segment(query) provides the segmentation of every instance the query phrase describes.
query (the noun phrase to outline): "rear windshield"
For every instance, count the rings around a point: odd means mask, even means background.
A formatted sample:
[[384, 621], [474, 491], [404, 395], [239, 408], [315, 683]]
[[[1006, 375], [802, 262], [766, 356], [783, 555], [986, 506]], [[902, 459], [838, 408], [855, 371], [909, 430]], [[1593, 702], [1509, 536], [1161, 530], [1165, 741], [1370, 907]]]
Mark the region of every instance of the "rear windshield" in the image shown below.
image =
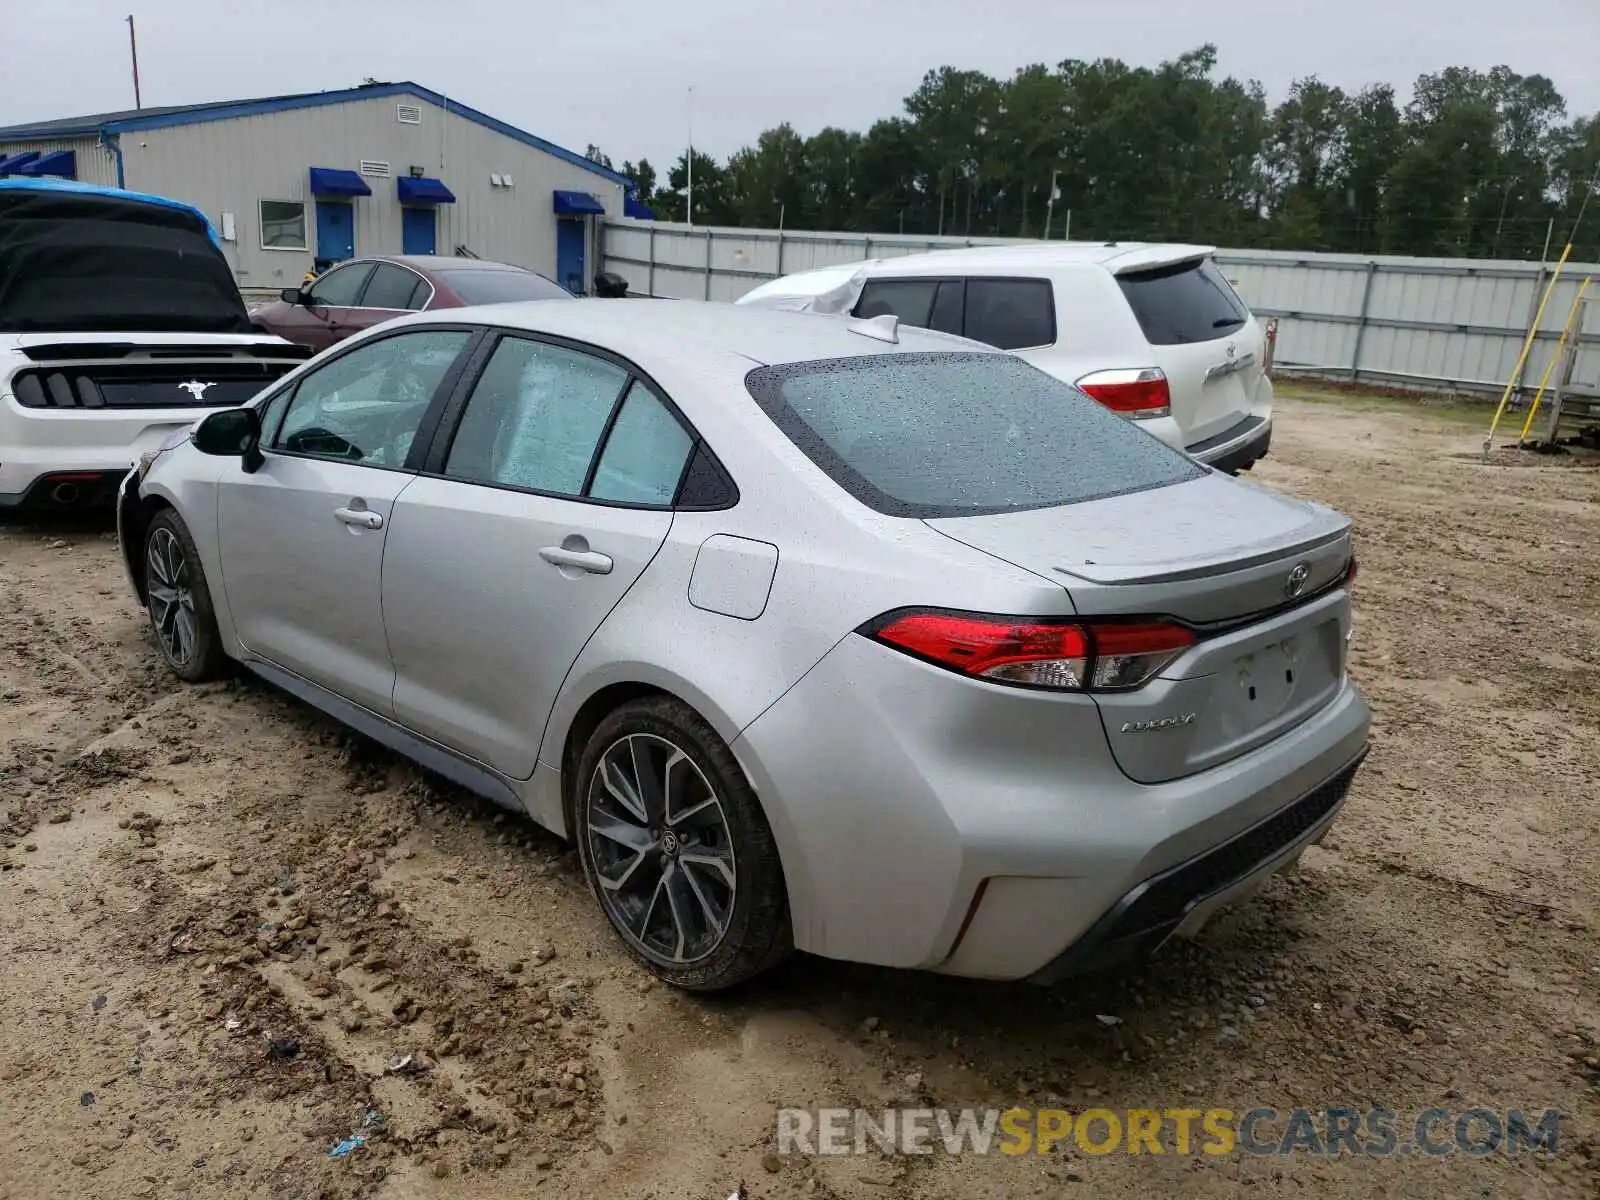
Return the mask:
[[1118, 275], [1118, 282], [1151, 345], [1171, 345], [1212, 341], [1226, 336], [1243, 326], [1249, 314], [1211, 258]]
[[502, 270], [452, 270], [436, 272], [436, 277], [461, 297], [464, 303], [471, 305], [565, 298], [572, 298], [572, 294], [553, 282], [533, 272]]
[[1182, 482], [1203, 475], [1203, 468], [1078, 390], [1009, 355], [959, 352], [893, 354], [763, 367], [749, 373], [745, 384], [764, 411], [818, 467], [865, 505], [888, 515], [926, 518], [977, 515], [1058, 506]]

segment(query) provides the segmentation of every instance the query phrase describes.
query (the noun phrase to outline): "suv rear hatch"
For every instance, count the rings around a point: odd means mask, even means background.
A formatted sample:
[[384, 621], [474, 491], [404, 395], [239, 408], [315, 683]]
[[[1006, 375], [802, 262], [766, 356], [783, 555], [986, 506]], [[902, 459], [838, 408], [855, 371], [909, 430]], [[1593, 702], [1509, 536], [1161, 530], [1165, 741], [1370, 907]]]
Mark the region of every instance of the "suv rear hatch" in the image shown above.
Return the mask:
[[1161, 252], [1142, 251], [1108, 263], [1153, 352], [1154, 362], [1168, 378], [1173, 413], [1189, 447], [1225, 433], [1249, 419], [1251, 407], [1263, 370], [1263, 336], [1256, 322], [1208, 253], [1185, 252], [1183, 257], [1168, 258]]
[[1082, 617], [1165, 617], [1191, 630], [1196, 641], [1148, 682], [1133, 690], [1095, 692], [1110, 747], [1122, 771], [1137, 782], [1156, 783], [1203, 771], [1258, 747], [1306, 720], [1336, 698], [1344, 679], [1349, 610], [1345, 581], [1352, 562], [1348, 519], [1330, 510], [1209, 473], [1190, 482], [1059, 507], [926, 521], [949, 537], [1064, 585]]

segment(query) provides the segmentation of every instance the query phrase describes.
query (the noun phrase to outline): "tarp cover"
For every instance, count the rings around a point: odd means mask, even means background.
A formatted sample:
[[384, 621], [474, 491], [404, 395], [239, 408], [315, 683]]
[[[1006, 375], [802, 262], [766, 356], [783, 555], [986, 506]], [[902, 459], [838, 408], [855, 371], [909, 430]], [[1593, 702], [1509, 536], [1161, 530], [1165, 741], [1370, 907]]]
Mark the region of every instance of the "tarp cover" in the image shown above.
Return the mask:
[[253, 328], [230, 270], [200, 213], [172, 203], [155, 203], [105, 191], [0, 188], [0, 332], [115, 331], [249, 333]]

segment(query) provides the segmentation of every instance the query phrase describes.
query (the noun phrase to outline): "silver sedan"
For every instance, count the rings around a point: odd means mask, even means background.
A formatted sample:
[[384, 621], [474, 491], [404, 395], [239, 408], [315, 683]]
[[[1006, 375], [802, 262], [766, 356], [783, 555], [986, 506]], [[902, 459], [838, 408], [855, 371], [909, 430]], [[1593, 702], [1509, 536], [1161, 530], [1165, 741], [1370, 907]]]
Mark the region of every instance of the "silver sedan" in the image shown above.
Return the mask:
[[976, 977], [1049, 981], [1155, 949], [1296, 859], [1333, 821], [1367, 745], [1368, 707], [1345, 673], [1354, 562], [1348, 521], [1332, 511], [1220, 476], [1019, 359], [941, 334], [870, 320], [665, 301], [627, 306], [583, 301], [467, 309], [398, 320], [322, 353], [243, 407], [219, 412], [141, 461], [123, 484], [118, 525], [130, 578], [171, 669], [193, 682], [242, 666], [422, 764], [574, 841], [602, 912], [638, 961], [679, 987], [714, 990], [747, 979], [792, 951]]

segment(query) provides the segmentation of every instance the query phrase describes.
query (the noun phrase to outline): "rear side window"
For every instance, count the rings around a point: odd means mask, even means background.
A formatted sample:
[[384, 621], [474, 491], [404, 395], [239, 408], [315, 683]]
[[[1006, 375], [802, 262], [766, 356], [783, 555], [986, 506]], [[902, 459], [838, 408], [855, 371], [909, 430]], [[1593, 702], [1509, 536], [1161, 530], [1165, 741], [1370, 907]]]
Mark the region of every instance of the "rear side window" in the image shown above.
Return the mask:
[[887, 515], [925, 518], [978, 515], [1064, 505], [1173, 484], [1199, 477], [1205, 469], [1078, 390], [1009, 355], [961, 352], [892, 354], [757, 368], [746, 377], [746, 386], [768, 416], [821, 469], [859, 501]]
[[1049, 281], [1029, 279], [969, 279], [966, 284], [964, 336], [1004, 350], [1050, 345], [1055, 341], [1055, 326], [1051, 289]]
[[1249, 317], [1246, 309], [1211, 258], [1118, 275], [1117, 281], [1150, 344], [1159, 346], [1204, 342], [1220, 339], [1239, 329]]
[[951, 279], [877, 280], [866, 283], [853, 315], [868, 318], [892, 313], [904, 324], [964, 336], [1005, 350], [1051, 345], [1056, 339], [1051, 285], [1046, 280], [1005, 278], [993, 279]]
[[552, 494], [575, 496], [583, 494], [590, 467], [617, 400], [628, 381], [628, 373], [614, 363], [562, 347], [508, 336], [495, 349], [468, 401], [445, 463], [445, 475], [467, 482], [507, 485]]
[[411, 310], [417, 307], [412, 298], [420, 291], [425, 296], [427, 292], [427, 286], [420, 276], [406, 269], [387, 263], [379, 263], [376, 268], [360, 299], [361, 307], [397, 310]]

